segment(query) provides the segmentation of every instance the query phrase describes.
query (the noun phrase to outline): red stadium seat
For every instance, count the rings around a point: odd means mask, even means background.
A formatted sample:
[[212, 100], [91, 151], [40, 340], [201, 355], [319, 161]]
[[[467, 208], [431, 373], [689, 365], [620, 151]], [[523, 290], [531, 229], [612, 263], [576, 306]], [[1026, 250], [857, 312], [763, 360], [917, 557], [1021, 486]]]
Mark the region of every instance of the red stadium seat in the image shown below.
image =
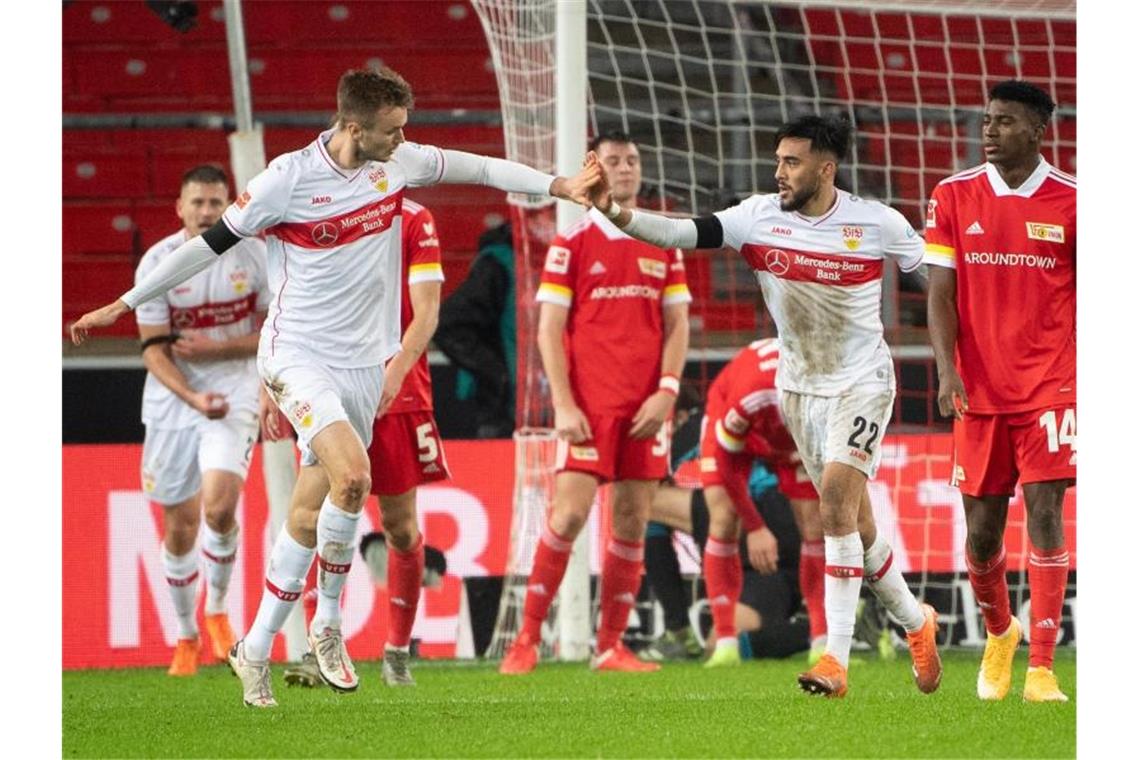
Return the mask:
[[134, 215], [132, 204], [127, 201], [119, 202], [85, 203], [65, 202], [63, 209], [62, 247], [64, 256], [103, 255], [114, 254], [129, 256], [136, 252]]
[[65, 148], [63, 156], [63, 197], [69, 199], [143, 198], [150, 195], [145, 155], [139, 158], [126, 155], [112, 147], [96, 148]]
[[477, 15], [467, 2], [460, 0], [388, 0], [381, 4], [372, 0], [336, 0], [336, 2], [294, 2], [278, 3], [271, 9], [260, 10], [258, 3], [247, 3], [245, 17], [247, 35], [251, 44], [279, 44], [283, 41], [326, 43], [331, 40], [350, 41], [354, 44], [376, 43], [375, 47], [422, 46], [433, 47], [457, 44], [485, 44], [485, 37]]
[[[114, 2], [110, 0], [78, 0], [64, 5], [62, 16], [62, 37], [64, 46], [119, 43], [137, 45], [179, 45], [192, 46], [211, 41], [225, 43], [225, 27], [220, 14], [222, 4], [217, 0], [198, 2], [199, 10], [196, 27], [187, 33], [181, 33], [165, 23], [144, 2]], [[247, 14], [250, 4], [246, 3]]]
[[[135, 264], [134, 258], [127, 256], [102, 256], [104, 257], [64, 258], [62, 272], [62, 296], [64, 324], [70, 323], [85, 313], [115, 300], [133, 285]], [[100, 335], [124, 337], [137, 335], [136, 321], [132, 318], [123, 318]]]

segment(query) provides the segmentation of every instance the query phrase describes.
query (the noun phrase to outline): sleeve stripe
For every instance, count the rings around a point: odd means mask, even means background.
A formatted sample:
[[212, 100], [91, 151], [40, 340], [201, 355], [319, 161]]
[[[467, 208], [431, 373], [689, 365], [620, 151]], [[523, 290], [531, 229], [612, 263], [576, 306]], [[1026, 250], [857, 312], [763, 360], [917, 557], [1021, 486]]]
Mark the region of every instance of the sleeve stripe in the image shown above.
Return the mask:
[[717, 439], [721, 446], [729, 452], [736, 453], [743, 451], [745, 447], [745, 439], [735, 437], [724, 428], [722, 423], [719, 419], [716, 424], [715, 431]]
[[573, 299], [573, 291], [571, 288], [553, 283], [545, 282], [540, 284], [536, 297], [536, 300], [540, 302], [548, 302], [568, 307], [570, 307]]
[[408, 283], [410, 285], [423, 282], [445, 281], [441, 263], [431, 263], [418, 264], [409, 266]]
[[928, 255], [938, 255], [946, 257], [953, 258], [956, 252], [953, 247], [927, 242], [925, 245], [925, 253]]

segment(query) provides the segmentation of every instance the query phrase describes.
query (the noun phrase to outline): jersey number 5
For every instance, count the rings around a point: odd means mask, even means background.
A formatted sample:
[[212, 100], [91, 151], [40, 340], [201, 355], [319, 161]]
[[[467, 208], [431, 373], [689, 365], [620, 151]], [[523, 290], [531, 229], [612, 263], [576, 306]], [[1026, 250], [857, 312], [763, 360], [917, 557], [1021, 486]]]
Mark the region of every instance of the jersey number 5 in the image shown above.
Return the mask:
[[1075, 409], [1069, 408], [1063, 411], [1059, 427], [1056, 412], [1052, 410], [1043, 413], [1039, 419], [1039, 425], [1045, 429], [1048, 440], [1048, 452], [1057, 453], [1061, 445], [1067, 445], [1071, 451], [1075, 449], [1076, 436]]
[[438, 445], [435, 437], [433, 433], [433, 425], [429, 422], [421, 425], [416, 428], [417, 444], [419, 450], [418, 461], [422, 463], [432, 462], [438, 457]]

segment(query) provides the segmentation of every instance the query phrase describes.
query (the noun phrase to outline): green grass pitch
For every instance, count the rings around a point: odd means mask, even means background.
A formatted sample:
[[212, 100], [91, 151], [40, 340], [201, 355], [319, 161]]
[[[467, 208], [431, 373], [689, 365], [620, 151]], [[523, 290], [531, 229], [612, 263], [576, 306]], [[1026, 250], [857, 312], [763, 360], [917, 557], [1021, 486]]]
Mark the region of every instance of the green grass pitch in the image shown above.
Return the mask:
[[383, 687], [377, 662], [357, 663], [362, 685], [354, 695], [286, 687], [277, 664], [273, 669], [277, 710], [245, 709], [238, 682], [223, 666], [203, 667], [196, 678], [172, 679], [161, 668], [63, 673], [63, 757], [878, 757], [1073, 757], [1075, 753], [1075, 654], [1063, 649], [1056, 667], [1068, 704], [1024, 704], [1019, 696], [1025, 669], [1024, 651], [1017, 660], [1012, 691], [1003, 703], [981, 703], [973, 696], [979, 652], [944, 653], [945, 671], [940, 691], [924, 697], [913, 685], [905, 652], [895, 662], [872, 661], [852, 667], [847, 698], [827, 701], [800, 693], [794, 682], [804, 660], [750, 661], [735, 669], [710, 671], [691, 663], [668, 664], [656, 674], [594, 674], [583, 664], [544, 663], [529, 677], [499, 677], [491, 663], [420, 662], [413, 665], [418, 687], [400, 690]]

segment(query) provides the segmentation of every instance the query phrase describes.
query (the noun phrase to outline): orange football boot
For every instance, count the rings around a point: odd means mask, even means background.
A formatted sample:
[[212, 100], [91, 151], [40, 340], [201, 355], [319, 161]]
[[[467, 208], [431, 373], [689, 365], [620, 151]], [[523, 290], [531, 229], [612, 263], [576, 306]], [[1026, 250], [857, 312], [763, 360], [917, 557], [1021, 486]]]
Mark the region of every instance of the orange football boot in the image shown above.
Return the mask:
[[810, 670], [798, 676], [798, 683], [802, 689], [810, 694], [821, 695], [831, 698], [843, 698], [847, 692], [847, 669], [832, 655], [826, 652]]
[[538, 642], [532, 640], [526, 632], [520, 634], [508, 650], [499, 668], [499, 673], [506, 675], [521, 675], [529, 673], [535, 669], [538, 659]]
[[619, 640], [615, 645], [606, 651], [591, 657], [590, 668], [595, 671], [631, 672], [654, 672], [660, 670], [660, 665], [656, 663], [643, 661], [635, 655]]
[[938, 689], [942, 675], [942, 667], [937, 642], [938, 625], [936, 612], [930, 604], [922, 604], [922, 608], [925, 618], [924, 626], [916, 632], [906, 634], [912, 658], [912, 671], [917, 686], [921, 692], [928, 694]]
[[200, 642], [198, 638], [191, 639], [179, 639], [176, 646], [171, 664], [166, 672], [171, 676], [193, 676], [197, 674], [200, 649]]
[[229, 651], [237, 641], [226, 613], [220, 613], [212, 615], [205, 615], [204, 620], [204, 627], [211, 640], [211, 649], [214, 657], [220, 661], [226, 661]]

